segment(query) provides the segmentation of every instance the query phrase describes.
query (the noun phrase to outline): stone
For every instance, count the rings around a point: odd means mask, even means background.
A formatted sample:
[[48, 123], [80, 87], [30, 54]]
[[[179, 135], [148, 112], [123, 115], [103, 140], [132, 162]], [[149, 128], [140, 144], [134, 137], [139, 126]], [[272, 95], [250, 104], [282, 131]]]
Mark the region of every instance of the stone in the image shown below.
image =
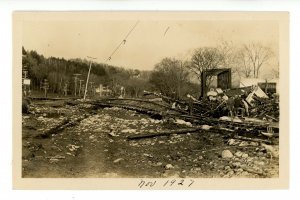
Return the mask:
[[233, 155], [229, 150], [225, 150], [223, 151], [222, 152], [222, 158], [232, 158], [233, 156]]
[[44, 119], [43, 116], [40, 116], [39, 118], [38, 116], [38, 120], [43, 120]]
[[250, 174], [246, 171], [244, 171], [240, 174], [243, 176], [248, 176]]
[[241, 163], [239, 162], [234, 162], [232, 165], [237, 168], [239, 168], [241, 165]]
[[242, 147], [250, 145], [248, 143], [248, 142], [244, 141], [240, 143], [239, 146]]
[[259, 143], [257, 142], [250, 142], [250, 145], [253, 146], [259, 146]]
[[173, 169], [175, 167], [171, 164], [167, 164], [165, 167], [165, 169], [169, 170], [167, 169]]
[[235, 139], [229, 139], [228, 141], [228, 145], [233, 146], [231, 145], [236, 145], [238, 142], [237, 143]]
[[234, 171], [232, 170], [231, 170], [226, 174], [230, 176], [234, 175]]
[[234, 155], [237, 157], [242, 157], [243, 153], [241, 151], [237, 151]]
[[93, 135], [89, 136], [89, 139], [94, 139], [95, 137], [96, 136]]
[[123, 158], [119, 158], [113, 161], [115, 163], [121, 162], [119, 161], [125, 160]]
[[249, 157], [248, 154], [244, 153], [242, 156], [242, 158], [248, 158]]
[[212, 126], [206, 125], [202, 125], [202, 127], [200, 127], [204, 130], [208, 130], [211, 129]]

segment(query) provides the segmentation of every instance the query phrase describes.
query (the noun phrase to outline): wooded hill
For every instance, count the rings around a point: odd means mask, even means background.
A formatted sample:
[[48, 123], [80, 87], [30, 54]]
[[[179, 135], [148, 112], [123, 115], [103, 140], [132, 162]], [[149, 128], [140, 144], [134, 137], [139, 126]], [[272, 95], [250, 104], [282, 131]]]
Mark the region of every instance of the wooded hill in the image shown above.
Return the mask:
[[[81, 74], [78, 78], [82, 81], [83, 85], [85, 84], [89, 67], [89, 61], [85, 59], [68, 59], [52, 57], [47, 58], [35, 51], [27, 51], [23, 46], [22, 51], [22, 62], [23, 70], [28, 71], [28, 76], [31, 80], [31, 90], [36, 91], [40, 90], [44, 80], [47, 79], [49, 83], [49, 92], [60, 94], [62, 94], [64, 85], [68, 83], [68, 94], [72, 95], [74, 92], [75, 83], [74, 74]], [[142, 91], [147, 89], [149, 90], [153, 89], [149, 81], [151, 72], [131, 69], [123, 69], [125, 68], [105, 64], [93, 62], [90, 77], [90, 83], [93, 82], [94, 87], [99, 87], [99, 84], [109, 87], [113, 92], [117, 92], [119, 86], [125, 86], [127, 95], [133, 96], [137, 96], [141, 95]], [[77, 87], [79, 87], [79, 80], [77, 83]]]

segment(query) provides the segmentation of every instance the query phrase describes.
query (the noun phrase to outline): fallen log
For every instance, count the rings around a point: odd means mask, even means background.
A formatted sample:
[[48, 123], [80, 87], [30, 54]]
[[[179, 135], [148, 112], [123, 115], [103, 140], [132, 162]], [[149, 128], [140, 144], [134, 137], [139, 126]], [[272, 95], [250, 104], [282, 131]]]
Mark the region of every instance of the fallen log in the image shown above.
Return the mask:
[[[189, 112], [182, 110], [174, 108], [170, 107], [172, 106], [167, 105], [163, 105], [163, 104], [148, 100], [144, 99], [132, 98], [125, 98], [121, 99], [119, 98], [108, 98], [110, 99], [106, 99], [102, 100], [102, 102], [118, 101], [133, 101], [147, 103], [159, 106], [160, 107], [161, 107], [171, 110], [186, 114]], [[101, 101], [98, 102], [102, 103], [101, 102]]]
[[76, 125], [77, 124], [88, 116], [89, 115], [82, 115], [84, 116], [75, 119], [69, 118], [65, 119], [60, 123], [54, 127], [49, 129], [45, 131], [41, 134], [37, 135], [36, 138], [47, 138], [51, 136], [53, 134], [57, 134], [65, 129], [65, 128]]
[[179, 129], [175, 130], [167, 130], [159, 132], [153, 133], [140, 134], [136, 135], [132, 135], [127, 137], [129, 139], [139, 139], [153, 137], [169, 135], [176, 134], [182, 134], [194, 132], [201, 130], [202, 130], [202, 127], [198, 127], [194, 128]]
[[275, 122], [279, 122], [279, 120], [273, 117], [266, 114], [265, 116], [268, 118], [269, 118], [275, 121]]
[[253, 138], [238, 136], [234, 136], [233, 138], [235, 139], [244, 140], [258, 142], [262, 142], [270, 144], [272, 144], [272, 142], [268, 140], [262, 139]]
[[95, 106], [104, 107], [116, 107], [135, 111], [139, 113], [146, 114], [153, 118], [158, 119], [162, 119], [163, 115], [162, 112], [155, 111], [155, 110], [139, 106], [134, 105], [134, 106], [126, 104], [104, 103], [96, 102], [98, 103], [94, 103]]

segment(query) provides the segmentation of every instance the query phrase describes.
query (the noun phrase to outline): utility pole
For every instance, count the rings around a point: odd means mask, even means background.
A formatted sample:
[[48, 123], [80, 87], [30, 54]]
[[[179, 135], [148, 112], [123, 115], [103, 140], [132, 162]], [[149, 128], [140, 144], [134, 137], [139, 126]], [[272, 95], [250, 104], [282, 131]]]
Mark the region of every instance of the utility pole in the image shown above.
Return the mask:
[[[84, 97], [84, 101], [86, 98], [86, 97], [88, 85], [90, 73], [92, 64], [92, 60], [90, 60], [90, 62], [88, 74], [85, 88]], [[87, 56], [87, 58], [92, 59], [97, 59], [92, 57]]]
[[77, 84], [78, 76], [82, 75], [80, 74], [73, 74], [75, 83], [75, 94], [74, 92], [75, 96], [77, 96]]
[[91, 81], [90, 84], [91, 91], [91, 95], [94, 96], [94, 82]]
[[79, 80], [79, 96], [81, 97], [82, 86], [82, 82], [85, 80]]
[[23, 75], [24, 75], [22, 79], [22, 85], [23, 91], [22, 92], [25, 97], [27, 96], [27, 88], [25, 82], [25, 81], [27, 78], [28, 71], [27, 70], [25, 65], [23, 68]]
[[47, 94], [49, 87], [49, 83], [47, 79], [44, 79], [43, 87], [44, 91], [44, 95], [46, 99], [47, 98]]

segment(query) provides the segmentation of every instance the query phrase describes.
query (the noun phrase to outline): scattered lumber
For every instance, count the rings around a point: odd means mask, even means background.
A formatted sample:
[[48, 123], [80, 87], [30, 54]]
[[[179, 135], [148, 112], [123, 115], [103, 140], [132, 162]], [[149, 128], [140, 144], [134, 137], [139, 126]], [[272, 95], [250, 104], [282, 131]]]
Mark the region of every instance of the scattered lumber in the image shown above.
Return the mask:
[[273, 143], [271, 141], [263, 139], [253, 138], [238, 136], [234, 136], [234, 139], [245, 140], [249, 141], [260, 142], [261, 143], [262, 142], [270, 144]]
[[198, 127], [194, 128], [179, 129], [175, 130], [167, 130], [159, 132], [154, 133], [150, 133], [134, 135], [128, 136], [127, 138], [132, 140], [133, 139], [140, 139], [152, 137], [162, 136], [176, 134], [184, 134], [188, 133], [195, 132], [202, 130], [202, 128], [201, 127]]

